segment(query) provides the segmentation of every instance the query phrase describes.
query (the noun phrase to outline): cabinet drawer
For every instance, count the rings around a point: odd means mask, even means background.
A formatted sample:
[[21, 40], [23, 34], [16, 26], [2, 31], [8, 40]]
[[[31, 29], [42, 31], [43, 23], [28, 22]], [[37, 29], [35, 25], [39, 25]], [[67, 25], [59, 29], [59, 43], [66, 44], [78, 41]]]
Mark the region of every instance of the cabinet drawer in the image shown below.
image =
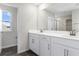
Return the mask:
[[39, 36], [40, 35], [29, 33], [29, 38], [38, 38]]
[[68, 47], [76, 48], [79, 49], [79, 45], [78, 47], [79, 43], [79, 41], [77, 40], [72, 40], [63, 38], [51, 37], [54, 39], [54, 43], [56, 43], [64, 45]]
[[46, 39], [47, 40], [51, 39], [51, 37], [44, 35], [40, 35], [41, 39]]

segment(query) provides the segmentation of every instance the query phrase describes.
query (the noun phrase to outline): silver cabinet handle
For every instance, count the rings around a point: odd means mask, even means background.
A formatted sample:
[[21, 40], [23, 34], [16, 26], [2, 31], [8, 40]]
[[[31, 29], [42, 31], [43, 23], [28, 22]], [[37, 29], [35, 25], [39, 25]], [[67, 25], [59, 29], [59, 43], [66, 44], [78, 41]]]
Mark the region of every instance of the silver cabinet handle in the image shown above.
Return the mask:
[[69, 53], [69, 50], [67, 50], [67, 57]]
[[65, 49], [64, 50], [64, 56], [68, 56], [69, 52], [69, 50]]
[[48, 50], [50, 50], [50, 44], [48, 44]]
[[67, 49], [64, 49], [64, 56], [67, 56], [68, 52], [67, 54]]
[[64, 49], [64, 56], [66, 56], [66, 49]]
[[32, 39], [32, 43], [34, 43], [34, 39]]

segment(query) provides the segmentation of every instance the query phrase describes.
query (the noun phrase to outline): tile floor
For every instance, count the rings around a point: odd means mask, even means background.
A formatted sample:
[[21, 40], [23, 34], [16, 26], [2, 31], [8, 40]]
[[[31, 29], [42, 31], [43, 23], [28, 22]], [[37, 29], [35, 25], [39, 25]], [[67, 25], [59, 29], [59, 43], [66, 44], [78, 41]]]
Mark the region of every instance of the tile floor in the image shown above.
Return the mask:
[[1, 54], [0, 55], [1, 56], [38, 56], [30, 50], [22, 53], [21, 54], [17, 54], [17, 47], [15, 46], [16, 47], [12, 47], [3, 49]]

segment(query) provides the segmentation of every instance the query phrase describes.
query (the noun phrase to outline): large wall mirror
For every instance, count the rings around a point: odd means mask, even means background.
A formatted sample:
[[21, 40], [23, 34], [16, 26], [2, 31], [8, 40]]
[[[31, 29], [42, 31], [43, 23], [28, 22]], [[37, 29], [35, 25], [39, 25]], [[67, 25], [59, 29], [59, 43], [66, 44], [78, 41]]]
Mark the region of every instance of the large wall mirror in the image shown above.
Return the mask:
[[62, 13], [56, 14], [52, 17], [48, 17], [48, 30], [52, 30], [63, 31], [72, 31], [72, 16], [71, 12], [65, 12], [67, 13], [63, 12], [64, 13], [60, 12]]
[[[79, 14], [78, 10], [79, 11], [79, 9], [77, 10], [77, 8], [75, 7], [76, 4], [72, 3], [72, 4], [68, 4], [66, 3], [66, 4], [65, 3], [61, 3], [61, 4], [60, 3], [50, 3], [50, 4], [43, 4], [43, 6], [41, 5], [40, 9], [39, 9], [38, 27], [39, 29], [46, 29], [46, 30], [51, 30], [51, 31], [72, 31], [72, 30], [77, 30], [78, 29], [79, 30], [78, 26], [75, 25], [79, 25], [79, 21], [78, 20], [79, 20], [79, 16], [77, 16]], [[40, 9], [42, 9], [40, 10]], [[64, 7], [63, 7], [64, 6]], [[77, 11], [76, 10], [77, 10]]]

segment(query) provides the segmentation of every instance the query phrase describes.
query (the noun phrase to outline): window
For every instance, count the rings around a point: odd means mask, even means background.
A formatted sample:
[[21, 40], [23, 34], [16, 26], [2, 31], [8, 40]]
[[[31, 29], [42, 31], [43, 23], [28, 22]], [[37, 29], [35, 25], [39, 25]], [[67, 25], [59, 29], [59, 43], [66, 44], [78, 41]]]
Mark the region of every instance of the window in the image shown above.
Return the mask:
[[[10, 12], [5, 10], [2, 10], [0, 14], [2, 15], [0, 15], [1, 19], [0, 23], [3, 25], [1, 25], [2, 27], [0, 29], [2, 31], [11, 31], [11, 20], [12, 16]], [[1, 16], [2, 16], [2, 17], [1, 18]]]

